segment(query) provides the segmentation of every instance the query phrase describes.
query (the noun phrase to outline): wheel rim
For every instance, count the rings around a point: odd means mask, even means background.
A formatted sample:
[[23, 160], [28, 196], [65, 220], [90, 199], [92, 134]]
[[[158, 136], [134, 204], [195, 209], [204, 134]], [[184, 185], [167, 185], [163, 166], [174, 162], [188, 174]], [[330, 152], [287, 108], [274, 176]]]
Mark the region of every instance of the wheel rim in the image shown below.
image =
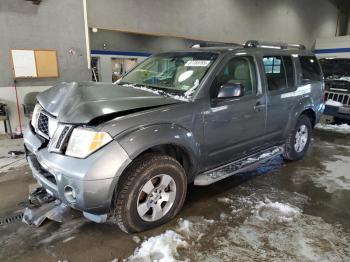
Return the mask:
[[295, 142], [294, 147], [295, 151], [299, 153], [303, 151], [307, 143], [308, 139], [308, 130], [306, 126], [307, 125], [301, 125], [298, 129], [295, 136]]
[[145, 221], [150, 222], [156, 221], [164, 217], [169, 211], [173, 205], [175, 200], [176, 194], [176, 184], [174, 180], [171, 176], [165, 174], [161, 174], [152, 178], [145, 183], [140, 192], [137, 201], [137, 210], [139, 215], [141, 219]]

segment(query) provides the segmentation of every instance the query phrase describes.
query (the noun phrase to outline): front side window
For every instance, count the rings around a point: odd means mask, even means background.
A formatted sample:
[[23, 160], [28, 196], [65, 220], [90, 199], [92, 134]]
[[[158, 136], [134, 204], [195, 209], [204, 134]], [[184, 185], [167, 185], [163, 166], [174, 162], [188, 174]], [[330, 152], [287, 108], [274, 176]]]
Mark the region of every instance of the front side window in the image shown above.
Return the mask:
[[312, 56], [302, 56], [301, 58], [300, 56], [300, 61], [303, 79], [306, 80], [313, 81], [317, 81], [322, 80], [322, 76], [320, 67], [317, 61], [316, 57]]
[[163, 91], [167, 93], [178, 95], [183, 95], [197, 87], [200, 82], [218, 56], [216, 53], [206, 52], [180, 52], [178, 53], [167, 53], [154, 56], [148, 59], [139, 65], [125, 76], [122, 79], [120, 83], [145, 86], [154, 89]]
[[254, 61], [252, 57], [235, 57], [228, 61], [224, 68], [219, 72], [214, 81], [215, 81], [214, 85], [214, 90], [211, 91], [216, 93], [211, 96], [215, 97], [219, 91], [220, 87], [225, 84], [240, 84], [244, 89], [244, 95], [251, 95], [256, 93], [256, 73]]

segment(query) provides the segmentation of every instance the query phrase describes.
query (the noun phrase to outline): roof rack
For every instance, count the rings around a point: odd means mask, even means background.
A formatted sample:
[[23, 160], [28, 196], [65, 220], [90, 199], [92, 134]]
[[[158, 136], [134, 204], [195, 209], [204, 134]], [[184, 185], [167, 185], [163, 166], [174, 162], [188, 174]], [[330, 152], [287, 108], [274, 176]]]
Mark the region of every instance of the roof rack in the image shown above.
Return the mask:
[[208, 42], [202, 42], [198, 43], [191, 45], [191, 48], [195, 48], [210, 47], [231, 47], [242, 46], [241, 44], [233, 43], [224, 43]]
[[306, 48], [304, 45], [300, 44], [293, 44], [277, 42], [266, 42], [255, 40], [249, 40], [245, 43], [244, 47], [249, 48], [256, 48], [258, 47], [263, 48], [282, 49], [293, 49], [306, 50]]

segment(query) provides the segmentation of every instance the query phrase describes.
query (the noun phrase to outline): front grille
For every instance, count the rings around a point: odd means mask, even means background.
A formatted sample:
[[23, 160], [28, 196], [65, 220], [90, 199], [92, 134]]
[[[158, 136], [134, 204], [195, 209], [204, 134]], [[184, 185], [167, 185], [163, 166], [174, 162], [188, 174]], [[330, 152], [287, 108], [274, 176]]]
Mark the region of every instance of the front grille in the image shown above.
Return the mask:
[[346, 106], [350, 106], [350, 94], [342, 93], [330, 92], [326, 91], [328, 92], [325, 92], [325, 101], [330, 100], [328, 99], [339, 102]]
[[49, 120], [48, 116], [42, 113], [39, 114], [39, 115], [37, 127], [39, 131], [43, 133], [44, 135], [49, 136]]

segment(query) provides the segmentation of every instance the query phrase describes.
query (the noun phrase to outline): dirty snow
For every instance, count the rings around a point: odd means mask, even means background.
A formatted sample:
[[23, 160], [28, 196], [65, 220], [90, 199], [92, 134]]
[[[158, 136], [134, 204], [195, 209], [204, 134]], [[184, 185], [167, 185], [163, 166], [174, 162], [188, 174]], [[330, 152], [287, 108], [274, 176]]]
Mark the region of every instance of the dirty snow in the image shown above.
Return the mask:
[[326, 168], [325, 172], [321, 172], [312, 177], [313, 181], [315, 182], [317, 186], [324, 188], [326, 192], [331, 193], [342, 190], [350, 190], [350, 173], [349, 169], [350, 165], [350, 157], [346, 156], [338, 155], [334, 155], [335, 160], [331, 161], [323, 162]]
[[326, 105], [338, 107], [342, 107], [343, 105], [341, 102], [335, 101], [331, 99], [328, 99], [325, 104]]
[[131, 261], [143, 261], [147, 262], [148, 261], [152, 262], [153, 261], [166, 262], [177, 261], [176, 256], [178, 256], [177, 248], [181, 247], [185, 247], [188, 245], [182, 236], [178, 234], [172, 230], [167, 230], [163, 234], [150, 238], [142, 243], [141, 245], [128, 260]]
[[316, 124], [315, 128], [319, 130], [329, 131], [332, 132], [344, 134], [350, 134], [350, 125], [346, 124], [337, 125], [325, 124], [317, 123], [319, 124]]
[[229, 196], [220, 196], [217, 201], [227, 206], [226, 212], [220, 212], [215, 220], [198, 217], [190, 217], [179, 220], [176, 226], [160, 235], [152, 237], [142, 243], [128, 260], [136, 261], [239, 261], [243, 258], [248, 261], [345, 261], [350, 253], [349, 236], [337, 225], [330, 225], [320, 218], [304, 214], [302, 209], [309, 199], [305, 196], [297, 193], [291, 193], [270, 188], [269, 195], [253, 193], [237, 197]]
[[0, 136], [0, 173], [3, 173], [8, 171], [14, 169], [18, 168], [27, 164], [24, 154], [23, 154], [17, 156], [8, 154], [9, 151], [20, 151], [24, 152], [23, 141], [23, 139], [10, 139], [4, 136]]
[[256, 205], [254, 210], [253, 213], [255, 217], [256, 218], [262, 221], [268, 222], [270, 223], [275, 222], [279, 223], [286, 222], [290, 222], [300, 215], [301, 211], [296, 207], [293, 207], [287, 204], [282, 203], [278, 202], [272, 202], [268, 199], [264, 202], [260, 202]]

